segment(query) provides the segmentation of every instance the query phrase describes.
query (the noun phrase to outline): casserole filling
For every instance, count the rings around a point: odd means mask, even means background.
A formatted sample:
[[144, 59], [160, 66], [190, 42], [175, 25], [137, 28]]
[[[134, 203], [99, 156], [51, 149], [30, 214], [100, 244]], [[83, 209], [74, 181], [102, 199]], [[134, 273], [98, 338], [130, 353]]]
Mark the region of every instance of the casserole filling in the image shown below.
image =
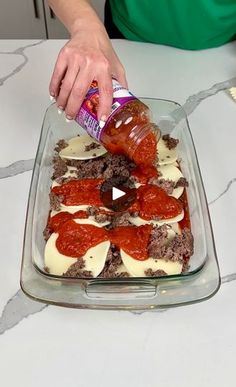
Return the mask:
[[[61, 139], [56, 146], [53, 162], [54, 172], [52, 178], [52, 184], [49, 196], [51, 209], [44, 232], [44, 237], [46, 241], [45, 252], [45, 270], [51, 274], [69, 277], [107, 278], [132, 277], [157, 277], [182, 273], [188, 270], [189, 260], [193, 252], [193, 242], [187, 198], [187, 191], [188, 183], [182, 173], [178, 159], [178, 140], [164, 134], [157, 145], [158, 164], [154, 166], [137, 166], [123, 155], [113, 155], [109, 153], [91, 137], [86, 134], [67, 141]], [[107, 206], [101, 193], [105, 184], [112, 183], [117, 178], [121, 179], [125, 193], [129, 199], [128, 191], [135, 192], [135, 196], [128, 206], [119, 206], [119, 211], [114, 205]]]

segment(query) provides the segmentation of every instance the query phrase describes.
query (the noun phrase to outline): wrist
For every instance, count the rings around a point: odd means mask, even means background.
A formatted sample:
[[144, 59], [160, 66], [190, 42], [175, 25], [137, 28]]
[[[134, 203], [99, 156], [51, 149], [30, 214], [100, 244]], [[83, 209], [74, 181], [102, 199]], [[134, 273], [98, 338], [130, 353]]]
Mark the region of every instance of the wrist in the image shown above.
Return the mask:
[[90, 31], [97, 31], [97, 32], [105, 30], [105, 28], [100, 20], [95, 20], [98, 18], [91, 18], [87, 19], [83, 18], [78, 18], [71, 25], [69, 30], [71, 37], [73, 37], [81, 33], [81, 32]]

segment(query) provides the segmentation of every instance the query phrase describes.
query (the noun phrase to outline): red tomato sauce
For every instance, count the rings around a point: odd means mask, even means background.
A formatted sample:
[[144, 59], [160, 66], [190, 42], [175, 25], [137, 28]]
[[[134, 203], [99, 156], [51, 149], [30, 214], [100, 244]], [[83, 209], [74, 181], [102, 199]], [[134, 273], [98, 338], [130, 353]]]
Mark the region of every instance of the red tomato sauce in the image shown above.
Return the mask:
[[52, 188], [52, 192], [58, 195], [63, 195], [64, 199], [62, 203], [67, 206], [84, 205], [88, 204], [86, 205], [103, 206], [100, 197], [100, 192], [99, 188], [104, 180], [102, 179], [82, 179], [80, 180], [72, 180], [68, 182], [63, 184], [63, 185]]
[[148, 244], [152, 228], [152, 225], [143, 225], [138, 227], [134, 226], [123, 226], [114, 228], [109, 231], [109, 237], [110, 241], [118, 247], [123, 250], [129, 255], [138, 260], [144, 260], [148, 259]]
[[81, 257], [86, 253], [88, 249], [95, 246], [104, 241], [108, 240], [108, 235], [107, 230], [101, 227], [97, 227], [93, 225], [87, 224], [76, 224], [73, 220], [69, 220], [60, 227], [58, 231], [59, 236], [56, 241], [56, 247], [60, 253], [72, 257]]
[[133, 157], [132, 157], [134, 161], [137, 165], [153, 165], [156, 159], [157, 149], [157, 141], [156, 137], [154, 133], [150, 133], [141, 141], [134, 153]]
[[180, 202], [182, 203], [184, 211], [184, 217], [179, 223], [179, 224], [181, 228], [182, 229], [186, 228], [191, 229], [191, 227], [190, 216], [188, 203], [186, 190], [184, 188], [184, 191], [180, 198], [179, 199]]
[[137, 178], [139, 183], [142, 184], [147, 184], [150, 178], [156, 177], [158, 176], [158, 172], [155, 166], [148, 166], [140, 165], [137, 167], [131, 172], [131, 176], [133, 176]]
[[147, 185], [138, 187], [137, 198], [138, 203], [139, 201], [139, 209], [140, 207], [139, 213], [140, 217], [146, 220], [155, 219], [153, 218], [162, 219], [169, 219], [174, 217], [178, 215], [182, 212], [183, 207], [182, 203], [175, 198], [170, 196], [162, 189], [154, 185]]
[[[88, 224], [78, 224], [72, 220], [80, 218], [84, 219], [88, 218], [87, 212], [79, 210], [73, 214], [66, 212], [61, 212], [49, 219], [48, 225], [52, 232], [58, 232], [58, 237], [56, 241], [56, 246], [59, 252], [69, 257], [82, 257], [89, 249], [104, 241], [108, 240], [129, 255], [138, 260], [144, 260], [148, 259], [148, 245], [153, 225], [131, 226], [122, 226], [108, 230], [102, 227], [98, 227]], [[133, 158], [138, 166], [132, 172], [132, 176], [137, 177], [140, 183], [144, 184], [137, 189], [137, 197], [136, 202], [127, 210], [131, 213], [136, 211], [142, 219], [147, 220], [155, 219], [158, 220], [174, 218], [180, 214], [184, 208], [184, 219], [179, 223], [182, 229], [186, 227], [190, 229], [190, 220], [186, 189], [180, 199], [170, 196], [162, 189], [154, 185], [148, 184], [149, 179], [158, 176], [158, 171], [153, 165], [156, 155], [156, 137], [151, 132], [139, 145]], [[96, 206], [100, 207], [103, 206], [100, 197], [100, 191], [99, 189], [104, 179], [82, 179], [80, 180], [72, 180], [62, 185], [53, 188], [52, 192], [63, 197], [63, 204], [67, 206], [80, 205]], [[101, 209], [97, 213], [111, 214], [114, 212]]]
[[84, 219], [88, 218], [88, 215], [86, 211], [82, 211], [80, 210], [72, 214], [66, 211], [60, 212], [59, 213], [54, 215], [53, 217], [49, 218], [47, 227], [48, 226], [52, 232], [57, 232], [61, 225], [68, 221], [68, 220], [77, 219]]
[[134, 226], [129, 226], [117, 227], [110, 230], [92, 225], [86, 224], [78, 224], [72, 220], [69, 220], [60, 226], [57, 231], [59, 235], [56, 241], [56, 247], [61, 254], [72, 257], [80, 257], [84, 255], [89, 248], [93, 247], [102, 242], [108, 240], [124, 251], [135, 259], [140, 260], [144, 260], [148, 259], [148, 244], [152, 228], [152, 225], [143, 225], [138, 227]]

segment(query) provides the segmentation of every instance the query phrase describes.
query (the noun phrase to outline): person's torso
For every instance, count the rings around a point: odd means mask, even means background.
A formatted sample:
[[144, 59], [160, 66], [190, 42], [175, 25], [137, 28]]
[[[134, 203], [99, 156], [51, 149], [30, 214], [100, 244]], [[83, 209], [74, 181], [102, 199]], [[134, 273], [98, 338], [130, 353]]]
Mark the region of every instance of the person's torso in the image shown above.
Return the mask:
[[186, 49], [201, 49], [219, 46], [233, 39], [236, 35], [236, 0], [109, 0], [111, 5], [112, 15], [114, 22], [122, 33], [127, 39], [169, 45]]

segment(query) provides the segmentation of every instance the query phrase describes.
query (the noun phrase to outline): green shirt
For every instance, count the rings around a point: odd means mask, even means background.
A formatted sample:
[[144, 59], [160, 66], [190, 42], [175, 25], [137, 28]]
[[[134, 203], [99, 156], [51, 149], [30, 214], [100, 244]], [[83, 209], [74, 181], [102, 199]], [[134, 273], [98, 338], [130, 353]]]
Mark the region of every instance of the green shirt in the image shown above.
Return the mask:
[[110, 0], [113, 20], [117, 27], [127, 39], [167, 45], [173, 46], [185, 49], [204, 49], [219, 46], [236, 38], [236, 0]]

